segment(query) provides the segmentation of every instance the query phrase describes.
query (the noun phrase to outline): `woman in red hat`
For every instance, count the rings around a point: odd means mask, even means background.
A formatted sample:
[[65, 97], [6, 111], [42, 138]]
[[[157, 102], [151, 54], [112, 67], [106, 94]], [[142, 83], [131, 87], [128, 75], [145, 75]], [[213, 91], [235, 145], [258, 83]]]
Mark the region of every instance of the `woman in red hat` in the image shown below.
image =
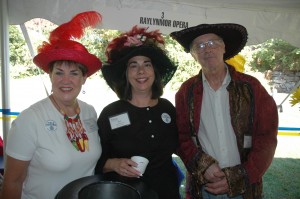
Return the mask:
[[13, 121], [7, 140], [6, 149], [7, 160], [5, 170], [2, 197], [12, 199], [16, 198], [29, 199], [53, 199], [59, 190], [64, 186], [70, 182], [81, 177], [93, 175], [96, 163], [101, 154], [101, 148], [96, 121], [97, 117], [95, 109], [90, 105], [77, 99], [81, 89], [87, 78], [100, 69], [102, 65], [101, 61], [95, 56], [89, 53], [85, 47], [80, 43], [69, 39], [74, 38], [79, 38], [83, 35], [85, 27], [94, 26], [101, 21], [101, 15], [94, 11], [77, 14], [70, 22], [63, 24], [50, 33], [49, 42], [45, 42], [39, 47], [38, 52], [33, 61], [39, 67], [49, 74], [52, 85], [52, 92], [50, 96], [34, 104], [20, 114], [17, 119]]
[[[110, 42], [106, 51], [108, 62], [103, 66], [102, 71], [104, 77], [109, 86], [113, 89], [120, 99], [110, 104], [103, 109], [98, 120], [99, 133], [103, 152], [96, 168], [96, 173], [109, 173], [124, 181], [141, 181], [146, 184], [157, 193], [160, 199], [179, 199], [179, 191], [177, 171], [172, 161], [172, 155], [177, 148], [178, 140], [175, 109], [171, 102], [161, 97], [164, 87], [172, 77], [177, 68], [168, 57], [164, 49], [164, 41], [162, 36], [158, 31], [147, 31], [147, 29], [134, 26], [131, 31], [122, 34]], [[134, 168], [138, 164], [130, 159], [133, 156], [143, 156], [149, 160], [145, 173], [141, 173]]]

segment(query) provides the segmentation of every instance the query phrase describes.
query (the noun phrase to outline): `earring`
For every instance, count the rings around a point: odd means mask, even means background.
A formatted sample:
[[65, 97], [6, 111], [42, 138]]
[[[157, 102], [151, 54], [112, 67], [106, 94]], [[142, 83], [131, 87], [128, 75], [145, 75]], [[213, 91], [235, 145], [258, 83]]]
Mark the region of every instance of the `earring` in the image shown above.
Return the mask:
[[86, 92], [84, 88], [84, 86], [82, 86], [82, 94], [85, 94]]

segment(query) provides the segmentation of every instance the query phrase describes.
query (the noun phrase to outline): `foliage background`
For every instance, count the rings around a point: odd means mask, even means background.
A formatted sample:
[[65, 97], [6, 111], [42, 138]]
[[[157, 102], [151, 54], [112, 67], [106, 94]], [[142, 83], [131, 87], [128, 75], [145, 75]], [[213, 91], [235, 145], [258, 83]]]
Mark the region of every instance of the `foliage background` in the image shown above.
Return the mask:
[[[17, 79], [45, 73], [35, 66], [29, 53], [21, 31], [18, 26], [11, 25], [9, 29], [10, 65], [12, 66], [11, 75], [12, 78]], [[184, 52], [181, 46], [169, 36], [164, 36], [166, 43], [166, 47], [172, 60], [178, 65], [178, 69], [173, 78], [168, 85], [173, 90], [178, 89], [181, 83], [190, 77], [198, 73], [200, 67], [193, 59], [190, 54]], [[109, 41], [110, 41], [122, 32], [116, 30], [94, 29], [86, 29], [86, 33], [79, 41], [86, 46], [89, 51], [99, 57], [104, 63], [106, 60], [105, 53], [105, 49]], [[33, 19], [25, 24], [34, 39], [32, 43], [35, 51], [43, 41], [48, 41], [49, 32], [58, 26], [45, 20], [37, 19]], [[101, 76], [101, 72], [96, 74]]]
[[300, 71], [300, 48], [295, 47], [283, 40], [279, 39], [270, 39], [265, 42], [261, 44], [257, 45], [251, 47], [252, 53], [253, 51], [252, 58], [253, 58], [250, 64], [255, 71], [263, 72], [268, 70], [289, 71]]
[[[246, 46], [241, 53], [246, 59], [245, 72], [250, 71], [257, 71], [263, 73], [268, 70], [295, 71], [300, 71], [300, 48], [295, 47], [284, 41], [279, 39], [271, 39], [261, 44], [250, 46]], [[11, 78], [20, 78], [42, 74], [44, 73], [32, 63], [32, 59], [27, 49], [26, 43], [18, 26], [11, 25], [9, 31], [10, 63], [12, 67], [11, 74]], [[174, 40], [169, 36], [165, 34], [166, 47], [172, 60], [179, 66], [174, 76], [167, 86], [172, 90], [177, 90], [182, 82], [195, 75], [198, 73], [201, 66], [197, 64], [189, 53], [185, 53], [182, 47]], [[106, 60], [105, 54], [105, 49], [109, 41], [121, 33], [116, 30], [94, 29], [87, 29], [85, 36], [79, 40], [89, 49], [87, 50], [99, 57], [104, 63]], [[34, 39], [32, 43], [35, 50], [38, 45], [47, 40], [49, 32], [58, 26], [44, 19], [33, 19], [25, 23], [25, 24]], [[100, 71], [97, 75], [101, 76]]]

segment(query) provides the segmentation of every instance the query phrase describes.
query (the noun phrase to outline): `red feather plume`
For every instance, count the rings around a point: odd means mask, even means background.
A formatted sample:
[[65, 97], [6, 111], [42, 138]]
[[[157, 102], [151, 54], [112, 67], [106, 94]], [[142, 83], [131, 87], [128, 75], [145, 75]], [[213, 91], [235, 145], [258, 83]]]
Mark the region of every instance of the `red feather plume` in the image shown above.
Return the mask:
[[94, 27], [99, 23], [100, 23], [102, 19], [102, 15], [95, 11], [87, 11], [89, 12], [84, 12], [76, 15], [68, 22], [61, 25], [51, 32], [50, 35], [49, 39], [50, 43], [54, 42], [58, 40], [69, 40], [73, 38], [74, 38], [78, 39], [82, 37], [84, 33], [84, 29], [87, 27]]
[[102, 17], [100, 13], [93, 11], [90, 11], [86, 12], [80, 13], [75, 16], [68, 22], [61, 25], [55, 29], [50, 33], [49, 39], [49, 43], [44, 41], [37, 49], [38, 53], [46, 52], [55, 49], [63, 47], [65, 48], [69, 48], [73, 47], [78, 46], [82, 48], [84, 46], [72, 40], [70, 40], [75, 38], [78, 39], [82, 37], [84, 33], [84, 29], [87, 27], [94, 27], [99, 23], [102, 21]]

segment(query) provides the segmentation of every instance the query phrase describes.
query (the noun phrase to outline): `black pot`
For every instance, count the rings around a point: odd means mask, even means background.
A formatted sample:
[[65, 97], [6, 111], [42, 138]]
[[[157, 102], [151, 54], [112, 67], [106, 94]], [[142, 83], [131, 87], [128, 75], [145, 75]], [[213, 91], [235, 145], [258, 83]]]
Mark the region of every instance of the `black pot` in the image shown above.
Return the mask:
[[137, 180], [130, 180], [126, 181], [117, 179], [110, 176], [95, 175], [81, 178], [73, 181], [68, 184], [61, 189], [56, 196], [55, 199], [158, 199], [157, 194], [145, 184], [141, 181]]
[[141, 199], [141, 197], [138, 191], [134, 188], [126, 184], [118, 182], [101, 181], [101, 182], [94, 183], [84, 187], [79, 193], [78, 199], [126, 199], [124, 198], [131, 199]]

